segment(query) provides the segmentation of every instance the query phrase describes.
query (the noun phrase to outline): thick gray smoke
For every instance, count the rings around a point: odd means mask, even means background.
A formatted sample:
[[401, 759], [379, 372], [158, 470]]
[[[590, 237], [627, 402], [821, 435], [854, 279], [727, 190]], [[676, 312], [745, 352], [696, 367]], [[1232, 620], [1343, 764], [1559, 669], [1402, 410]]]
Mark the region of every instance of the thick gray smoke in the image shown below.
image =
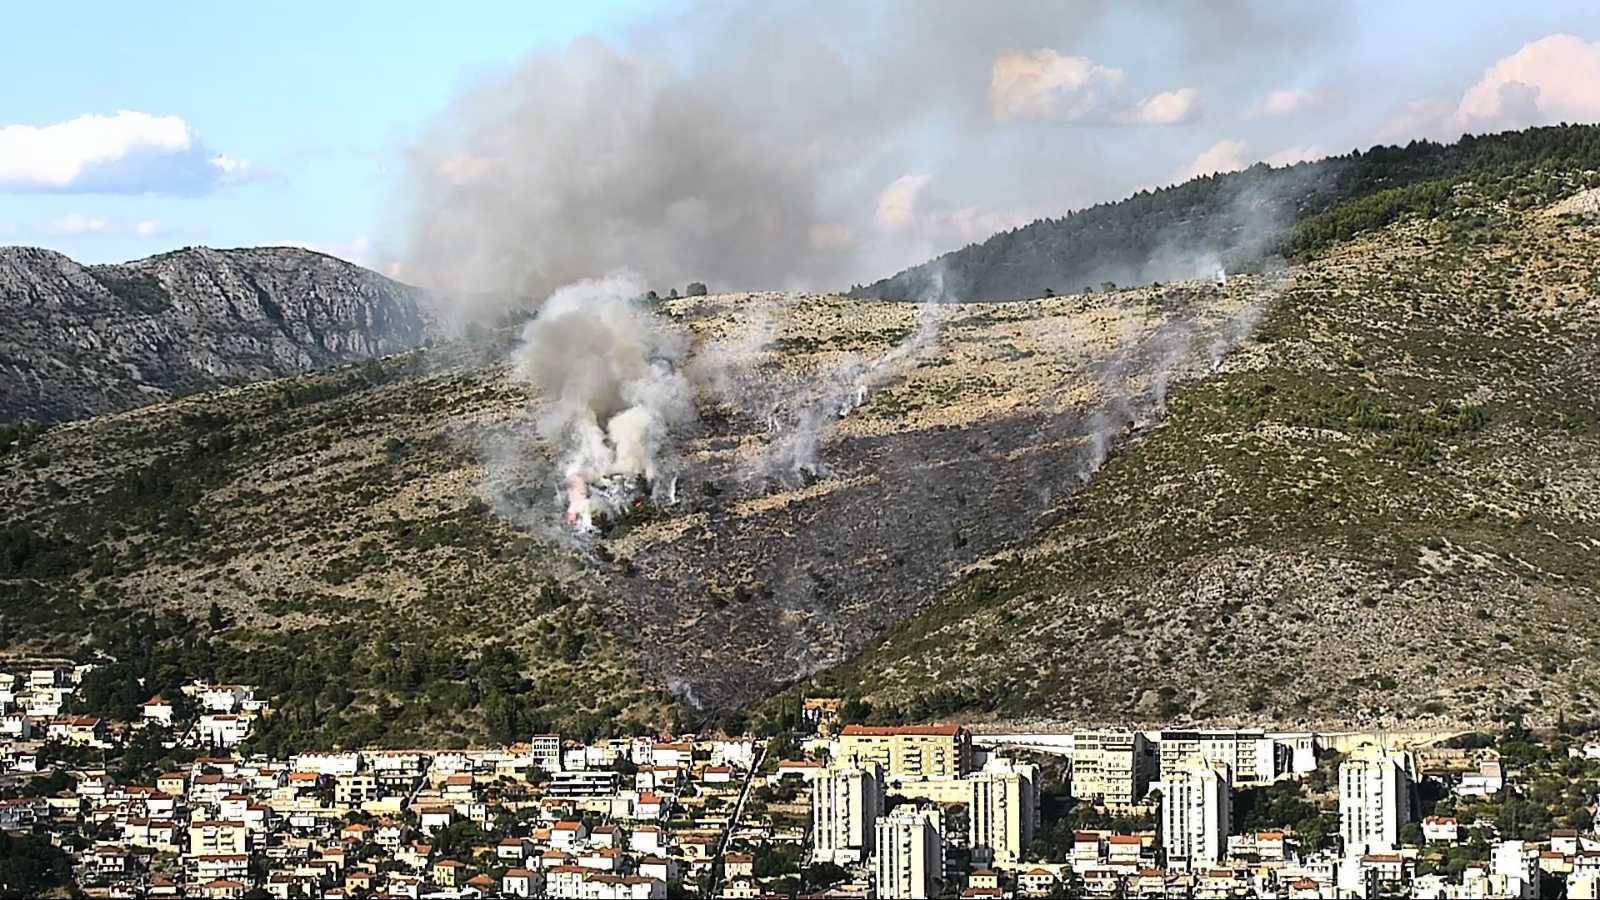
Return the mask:
[[[1294, 71], [1294, 48], [1333, 32], [1319, 14], [1246, 2], [1194, 11], [1080, 0], [1060, 4], [891, 1], [883, 4], [815, 3], [793, 9], [698, 6], [678, 18], [645, 22], [636, 30], [533, 53], [512, 69], [487, 76], [459, 95], [410, 149], [406, 168], [407, 212], [400, 273], [463, 304], [537, 300], [564, 284], [624, 268], [640, 272], [657, 291], [701, 279], [715, 290], [836, 289], [883, 275], [1028, 220], [1120, 196], [1159, 181], [1216, 137], [1191, 132], [1191, 121], [1141, 125], [1124, 114], [1153, 95], [1189, 87], [1179, 80], [1223, 71], [1240, 108]], [[1040, 64], [1071, 68], [1081, 56], [1105, 77], [1081, 89], [1028, 67]], [[1146, 44], [1126, 37], [1157, 27], [1166, 38]], [[1222, 108], [1229, 100], [1207, 95], [1205, 108]], [[1213, 30], [1217, 19], [1229, 22], [1225, 38]]]
[[677, 475], [672, 435], [695, 418], [694, 390], [681, 372], [688, 341], [638, 305], [645, 289], [636, 276], [616, 275], [577, 283], [554, 292], [527, 326], [513, 357], [513, 376], [536, 387], [542, 406], [537, 428], [542, 439], [561, 450], [559, 464], [567, 523], [581, 530], [593, 529], [596, 516], [616, 517], [647, 497], [664, 505], [675, 501]]

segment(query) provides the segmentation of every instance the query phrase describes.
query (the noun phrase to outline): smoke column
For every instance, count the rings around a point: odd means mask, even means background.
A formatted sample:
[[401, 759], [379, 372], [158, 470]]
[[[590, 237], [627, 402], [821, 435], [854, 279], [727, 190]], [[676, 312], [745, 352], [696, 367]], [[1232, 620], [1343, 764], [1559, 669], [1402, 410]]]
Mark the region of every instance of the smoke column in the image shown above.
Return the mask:
[[528, 323], [513, 357], [513, 377], [537, 388], [543, 406], [537, 421], [540, 438], [561, 449], [562, 500], [567, 523], [581, 530], [592, 529], [596, 515], [616, 516], [648, 494], [658, 504], [675, 501], [676, 471], [672, 435], [695, 419], [694, 391], [680, 370], [687, 351], [687, 342], [638, 305], [645, 288], [636, 275], [618, 275], [579, 282], [552, 293], [535, 319]]

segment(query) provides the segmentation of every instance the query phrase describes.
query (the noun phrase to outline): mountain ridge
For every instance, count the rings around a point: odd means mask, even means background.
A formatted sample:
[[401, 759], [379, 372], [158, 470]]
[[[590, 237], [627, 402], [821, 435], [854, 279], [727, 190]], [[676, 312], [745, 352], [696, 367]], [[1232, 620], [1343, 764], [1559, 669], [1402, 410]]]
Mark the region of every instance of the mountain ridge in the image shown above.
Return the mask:
[[185, 248], [119, 264], [84, 265], [43, 247], [0, 246], [0, 311], [9, 326], [0, 337], [0, 421], [66, 421], [231, 384], [283, 376], [394, 353], [421, 345], [440, 334], [422, 291], [328, 255], [293, 247]]

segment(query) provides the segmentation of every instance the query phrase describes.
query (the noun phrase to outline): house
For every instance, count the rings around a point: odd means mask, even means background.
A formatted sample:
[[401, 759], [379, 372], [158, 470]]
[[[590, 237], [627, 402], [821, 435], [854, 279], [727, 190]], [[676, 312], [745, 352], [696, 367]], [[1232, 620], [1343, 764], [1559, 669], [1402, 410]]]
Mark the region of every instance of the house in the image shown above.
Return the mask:
[[719, 896], [725, 900], [755, 900], [764, 894], [758, 881], [751, 876], [740, 876], [726, 879], [723, 885]]
[[141, 718], [142, 723], [168, 728], [172, 727], [174, 723], [174, 708], [171, 702], [156, 694], [143, 704]]
[[467, 877], [467, 867], [457, 860], [445, 858], [434, 862], [430, 870], [430, 878], [433, 883], [441, 887], [453, 889], [463, 884]]
[[742, 853], [726, 853], [723, 855], [724, 873], [725, 877], [730, 878], [742, 876], [753, 876], [754, 859], [753, 855]]
[[200, 716], [192, 733], [191, 740], [197, 746], [225, 749], [237, 746], [249, 736], [254, 717], [231, 714], [208, 713]]
[[211, 900], [241, 900], [248, 889], [246, 884], [241, 881], [226, 879], [215, 879], [199, 886], [199, 896]]
[[1138, 871], [1144, 847], [1144, 841], [1137, 835], [1115, 834], [1109, 836], [1106, 841], [1106, 864], [1114, 868], [1133, 874]]
[[1502, 766], [1498, 759], [1486, 759], [1479, 763], [1478, 771], [1465, 774], [1456, 790], [1457, 795], [1485, 797], [1497, 794], [1503, 789], [1504, 783]]
[[570, 851], [576, 849], [586, 841], [589, 835], [588, 827], [581, 821], [560, 821], [551, 829], [551, 844], [552, 848]]
[[637, 870], [639, 875], [659, 880], [665, 883], [676, 882], [680, 877], [679, 865], [677, 861], [658, 856], [645, 856], [638, 861]]
[[822, 763], [805, 760], [785, 760], [780, 762], [773, 777], [779, 780], [790, 777], [796, 777], [806, 781], [810, 781], [826, 772], [826, 767]]
[[658, 743], [652, 747], [650, 757], [650, 764], [657, 767], [667, 767], [672, 768], [687, 767], [693, 761], [693, 745], [688, 743]]
[[1017, 877], [1018, 890], [1025, 895], [1037, 897], [1049, 896], [1056, 888], [1058, 881], [1055, 874], [1046, 869], [1037, 867], [1020, 873]]
[[621, 872], [625, 861], [622, 851], [616, 848], [605, 847], [591, 848], [580, 853], [578, 860], [578, 865], [592, 870], [614, 872]]
[[1457, 819], [1453, 817], [1427, 816], [1422, 823], [1422, 831], [1425, 841], [1430, 843], [1437, 842], [1456, 843], [1459, 839], [1459, 829]]
[[47, 728], [46, 739], [76, 746], [101, 746], [106, 744], [106, 725], [100, 718], [88, 716], [59, 716], [51, 720]]
[[1077, 831], [1074, 835], [1072, 854], [1072, 861], [1075, 868], [1096, 864], [1104, 859], [1102, 835], [1098, 832], [1088, 831]]
[[201, 820], [190, 823], [188, 830], [188, 853], [195, 856], [249, 854], [251, 845], [249, 831], [244, 822], [220, 820], [212, 821]]
[[419, 829], [425, 834], [432, 835], [445, 828], [449, 827], [456, 820], [456, 812], [453, 806], [432, 805], [418, 808]]
[[636, 827], [629, 835], [629, 849], [635, 852], [650, 855], [658, 855], [664, 853], [665, 846], [663, 841], [662, 830], [657, 826], [645, 825]]
[[584, 878], [590, 871], [579, 866], [563, 865], [549, 868], [545, 872], [545, 890], [548, 897], [555, 898], [584, 898]]
[[532, 844], [524, 838], [507, 837], [498, 842], [495, 852], [498, 859], [507, 862], [521, 864], [532, 852]]
[[973, 870], [968, 879], [968, 887], [981, 890], [997, 890], [1001, 887], [999, 873], [991, 869], [984, 869]]
[[31, 740], [35, 735], [34, 720], [23, 712], [11, 712], [0, 716], [0, 739]]
[[634, 805], [634, 818], [643, 821], [655, 821], [663, 818], [667, 807], [667, 801], [661, 795], [651, 792], [643, 792]]
[[542, 880], [537, 873], [527, 868], [515, 867], [507, 870], [504, 874], [501, 881], [501, 893], [509, 897], [528, 898], [534, 897], [536, 892], [542, 887]]
[[702, 781], [708, 785], [727, 785], [733, 781], [734, 770], [728, 766], [709, 766], [702, 772]]

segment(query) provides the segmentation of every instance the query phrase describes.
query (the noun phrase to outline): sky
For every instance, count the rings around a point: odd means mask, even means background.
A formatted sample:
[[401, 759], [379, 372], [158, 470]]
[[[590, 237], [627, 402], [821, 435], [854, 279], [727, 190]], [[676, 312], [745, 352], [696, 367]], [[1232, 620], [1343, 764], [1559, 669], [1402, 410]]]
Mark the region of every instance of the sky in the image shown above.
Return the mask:
[[1589, 3], [1308, 3], [916, 2], [756, 4], [606, 0], [584, 4], [381, 2], [172, 3], [24, 4], [8, 11], [0, 80], [0, 242], [47, 246], [86, 262], [123, 261], [182, 246], [305, 245], [441, 290], [543, 293], [572, 280], [630, 268], [663, 285], [700, 277], [716, 288], [840, 287], [881, 276], [1009, 226], [1259, 160], [1279, 164], [1386, 143], [1600, 117], [1600, 5]]

